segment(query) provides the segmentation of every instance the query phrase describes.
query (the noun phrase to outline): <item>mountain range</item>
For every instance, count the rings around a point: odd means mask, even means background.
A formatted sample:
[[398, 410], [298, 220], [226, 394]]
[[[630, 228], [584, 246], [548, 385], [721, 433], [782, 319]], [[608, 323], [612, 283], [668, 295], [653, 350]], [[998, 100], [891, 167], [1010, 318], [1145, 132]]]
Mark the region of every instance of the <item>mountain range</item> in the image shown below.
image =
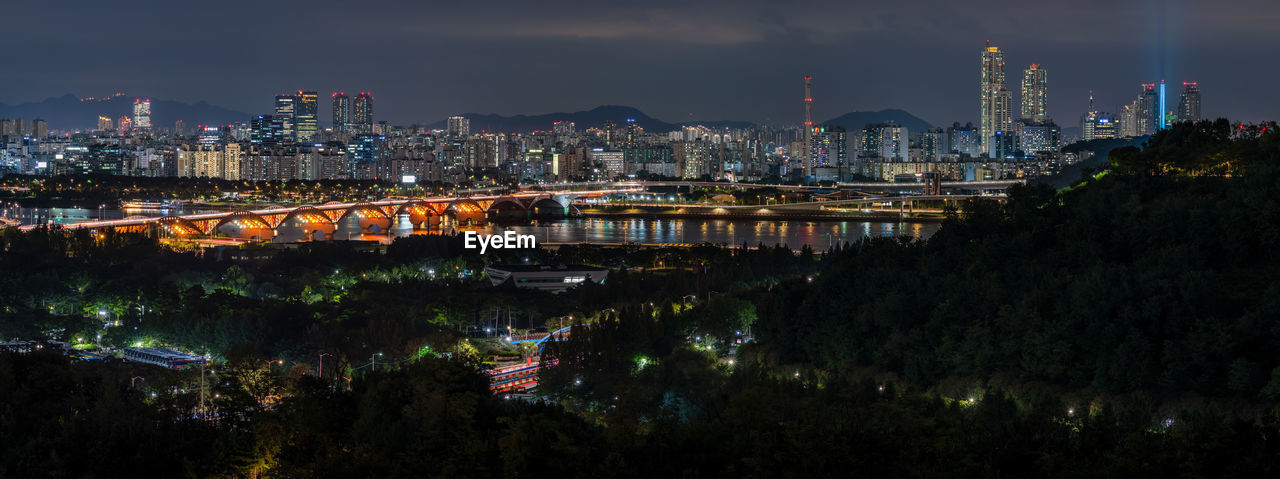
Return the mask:
[[[62, 130], [95, 129], [98, 116], [110, 117], [114, 123], [124, 116], [132, 117], [134, 97], [117, 95], [100, 99], [92, 98], [81, 99], [74, 95], [68, 94], [58, 97], [52, 97], [39, 102], [31, 102], [14, 105], [0, 104], [0, 118], [45, 119], [51, 129]], [[203, 101], [191, 104], [175, 101], [153, 99], [151, 103], [152, 120], [153, 126], [166, 129], [171, 128], [177, 120], [183, 120], [189, 129], [199, 125], [222, 125], [246, 121], [250, 118], [250, 114], [213, 105]]]
[[[541, 130], [550, 130], [556, 121], [572, 121], [579, 130], [602, 127], [607, 120], [624, 127], [630, 119], [647, 131], [661, 133], [678, 130], [687, 123], [716, 128], [742, 129], [756, 127], [752, 122], [728, 120], [671, 123], [654, 118], [633, 107], [616, 105], [604, 105], [589, 110], [531, 115], [504, 116], [495, 114], [466, 113], [472, 132], [495, 131], [524, 133]], [[45, 119], [53, 130], [87, 130], [95, 127], [98, 116], [105, 116], [115, 121], [124, 116], [132, 116], [133, 97], [118, 94], [104, 98], [80, 98], [70, 94], [38, 101], [14, 105], [0, 104], [0, 118]], [[177, 120], [183, 120], [189, 129], [199, 125], [221, 125], [246, 121], [251, 118], [250, 114], [213, 105], [203, 101], [192, 103], [153, 99], [151, 104], [152, 124], [159, 128], [170, 129]], [[867, 124], [892, 121], [907, 127], [909, 131], [919, 131], [933, 127], [929, 123], [905, 111], [896, 108], [877, 111], [858, 111], [848, 113], [817, 124], [822, 125], [839, 125], [851, 132], [860, 130]], [[444, 129], [447, 121], [441, 120], [427, 126], [431, 128]]]
[[[630, 119], [647, 131], [661, 133], [677, 130], [687, 124], [701, 125], [713, 128], [749, 128], [758, 126], [752, 122], [728, 120], [670, 123], [651, 117], [634, 107], [615, 105], [605, 105], [588, 110], [573, 112], [562, 112], [534, 115], [522, 115], [506, 116], [494, 114], [466, 113], [460, 115], [469, 119], [471, 132], [491, 131], [514, 132], [528, 132], [551, 129], [556, 121], [572, 121], [579, 130], [601, 127], [606, 121], [612, 121], [619, 126], [625, 126]], [[933, 127], [928, 122], [897, 108], [877, 111], [865, 111], [851, 112], [818, 124], [843, 126], [847, 131], [858, 131], [868, 124], [892, 121], [907, 127], [909, 131], [922, 131]], [[447, 121], [443, 120], [428, 125], [429, 128], [445, 129]]]

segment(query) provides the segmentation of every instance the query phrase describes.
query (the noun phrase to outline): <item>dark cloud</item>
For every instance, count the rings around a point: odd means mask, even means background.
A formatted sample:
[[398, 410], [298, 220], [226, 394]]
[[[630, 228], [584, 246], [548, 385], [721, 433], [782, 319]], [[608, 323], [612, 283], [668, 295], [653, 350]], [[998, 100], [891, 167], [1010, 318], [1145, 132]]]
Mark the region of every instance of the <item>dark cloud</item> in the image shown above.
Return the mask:
[[1136, 96], [1137, 84], [1165, 78], [1178, 88], [1184, 79], [1201, 82], [1207, 114], [1250, 120], [1273, 118], [1280, 101], [1264, 79], [1275, 78], [1280, 68], [1269, 56], [1280, 49], [1280, 5], [1273, 1], [1211, 2], [1168, 1], [986, 2], [687, 1], [601, 2], [143, 2], [126, 5], [103, 2], [24, 2], [6, 7], [8, 20], [0, 38], [12, 51], [0, 80], [0, 101], [13, 104], [71, 92], [84, 96], [116, 91], [189, 101], [202, 100], [250, 112], [267, 112], [273, 93], [299, 89], [375, 92], [378, 116], [400, 123], [435, 120], [457, 112], [534, 113], [588, 108], [603, 103], [632, 105], [663, 119], [744, 119], [788, 124], [799, 120], [802, 75], [814, 75], [817, 116], [825, 118], [855, 109], [904, 108], [935, 123], [971, 121], [977, 117], [978, 54], [986, 39], [1008, 51], [1010, 88], [1016, 92], [1018, 74], [1028, 63], [1041, 63], [1050, 73], [1050, 108], [1061, 124], [1074, 124], [1092, 89], [1101, 108], [1112, 110]]

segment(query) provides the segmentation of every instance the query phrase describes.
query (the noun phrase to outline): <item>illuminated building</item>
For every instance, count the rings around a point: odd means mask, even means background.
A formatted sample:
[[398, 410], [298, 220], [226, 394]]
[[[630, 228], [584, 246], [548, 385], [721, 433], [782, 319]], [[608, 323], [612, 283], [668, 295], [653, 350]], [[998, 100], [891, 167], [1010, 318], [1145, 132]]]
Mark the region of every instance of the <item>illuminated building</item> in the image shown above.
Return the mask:
[[350, 126], [350, 98], [343, 92], [335, 92], [332, 96], [332, 115], [333, 123], [332, 128], [335, 133], [348, 133]]
[[1159, 95], [1155, 84], [1142, 84], [1138, 102], [1137, 135], [1149, 135], [1154, 134], [1161, 125], [1160, 100]]
[[1183, 90], [1180, 95], [1177, 117], [1178, 121], [1197, 121], [1201, 119], [1201, 99], [1197, 82], [1183, 82]]
[[959, 154], [971, 157], [978, 157], [982, 155], [981, 146], [982, 144], [979, 130], [969, 123], [962, 126], [957, 122], [947, 129], [947, 140], [950, 153]]
[[139, 129], [151, 129], [151, 99], [135, 99], [133, 106], [133, 114], [132, 127]]
[[470, 135], [470, 128], [469, 119], [461, 116], [450, 116], [447, 120], [447, 133], [449, 136], [460, 137], [464, 137]]
[[97, 121], [97, 130], [109, 130], [113, 129], [114, 125], [112, 119], [108, 117], [99, 115]]
[[284, 137], [284, 129], [282, 121], [270, 115], [262, 115], [250, 120], [250, 143], [255, 145], [268, 146], [276, 145], [281, 143]]
[[373, 128], [373, 97], [371, 93], [365, 92], [360, 92], [353, 101], [351, 113], [352, 125], [353, 133], [366, 134], [371, 133]]
[[1061, 139], [1060, 128], [1051, 121], [1039, 121], [1028, 119], [1023, 119], [1016, 123], [1018, 143], [1018, 150], [1022, 151], [1024, 155], [1033, 155], [1037, 153], [1057, 151], [1060, 147]]
[[[826, 125], [813, 128], [812, 145], [810, 152], [811, 163], [814, 169], [813, 177], [820, 180], [826, 179], [844, 180], [850, 172], [851, 165], [849, 161], [847, 149], [847, 133], [844, 127], [836, 125]], [[819, 174], [820, 169], [832, 172]]]
[[1047, 111], [1047, 72], [1037, 64], [1031, 64], [1029, 68], [1025, 70], [1022, 81], [1021, 118], [1038, 122], [1044, 121], [1048, 118]]
[[997, 131], [1012, 131], [1012, 123], [1010, 94], [1005, 86], [1005, 64], [1004, 53], [997, 47], [988, 45], [982, 53], [981, 70], [980, 95], [981, 104], [980, 113], [980, 123], [982, 143], [982, 153], [990, 152], [990, 141]]
[[34, 119], [31, 124], [31, 137], [37, 139], [43, 139], [47, 137], [49, 133], [47, 120], [39, 119]]
[[275, 100], [274, 119], [280, 123], [280, 137], [283, 139], [296, 139], [297, 105], [298, 96], [286, 94], [284, 95], [276, 95]]
[[296, 138], [298, 142], [308, 142], [312, 140], [318, 130], [317, 99], [317, 92], [313, 91], [299, 91], [296, 95]]

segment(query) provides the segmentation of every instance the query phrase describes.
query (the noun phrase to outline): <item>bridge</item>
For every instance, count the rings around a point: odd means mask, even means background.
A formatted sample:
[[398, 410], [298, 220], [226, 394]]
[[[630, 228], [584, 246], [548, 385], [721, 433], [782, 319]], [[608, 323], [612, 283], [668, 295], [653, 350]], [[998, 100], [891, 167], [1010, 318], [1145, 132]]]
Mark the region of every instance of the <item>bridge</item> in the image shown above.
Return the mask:
[[[223, 212], [178, 216], [125, 218], [117, 220], [91, 221], [68, 224], [64, 228], [129, 233], [161, 234], [172, 237], [190, 238], [223, 234], [245, 240], [268, 241], [276, 236], [282, 228], [298, 228], [307, 238], [330, 240], [343, 221], [355, 221], [364, 234], [386, 233], [402, 214], [416, 230], [439, 228], [444, 223], [459, 226], [480, 226], [495, 218], [524, 218], [534, 214], [566, 215], [576, 199], [634, 191], [630, 188], [613, 188], [605, 190], [518, 193], [505, 195], [471, 196], [466, 197], [385, 199], [375, 201], [351, 203], [330, 203], [284, 208]], [[39, 226], [31, 225], [22, 228], [28, 230]]]

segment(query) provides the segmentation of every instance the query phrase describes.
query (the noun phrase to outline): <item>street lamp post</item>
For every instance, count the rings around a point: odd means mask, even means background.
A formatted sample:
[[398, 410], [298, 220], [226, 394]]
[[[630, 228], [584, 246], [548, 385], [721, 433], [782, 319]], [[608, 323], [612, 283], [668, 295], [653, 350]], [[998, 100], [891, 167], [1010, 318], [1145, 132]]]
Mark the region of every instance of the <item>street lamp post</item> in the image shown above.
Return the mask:
[[333, 356], [329, 353], [321, 353], [319, 356], [319, 365], [318, 372], [317, 376], [323, 379], [323, 358], [326, 356]]

